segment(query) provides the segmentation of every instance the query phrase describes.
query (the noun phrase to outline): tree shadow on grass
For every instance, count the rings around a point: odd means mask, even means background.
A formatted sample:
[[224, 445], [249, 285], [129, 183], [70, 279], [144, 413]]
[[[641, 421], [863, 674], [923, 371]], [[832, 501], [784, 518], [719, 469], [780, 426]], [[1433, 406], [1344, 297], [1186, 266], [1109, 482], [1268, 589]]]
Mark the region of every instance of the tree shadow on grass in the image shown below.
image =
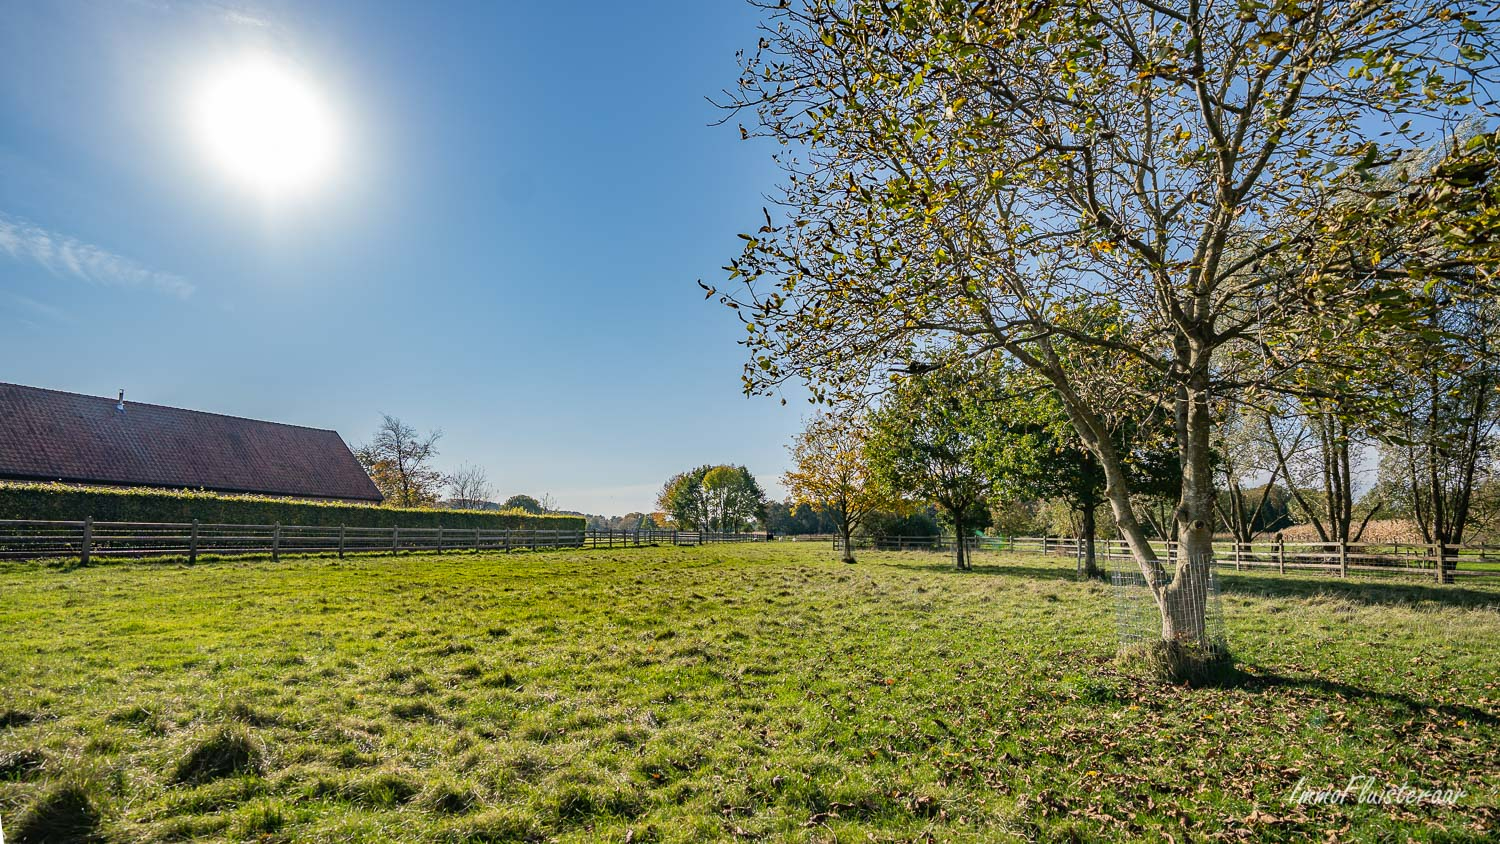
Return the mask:
[[908, 560], [871, 559], [883, 567], [940, 575], [949, 575], [957, 577], [972, 577], [984, 575], [995, 575], [1042, 580], [1056, 580], [1083, 583], [1083, 579], [1077, 576], [1073, 568], [1015, 565], [975, 561], [972, 570], [958, 571], [950, 558], [934, 559], [930, 561], [912, 559]]
[[1413, 605], [1428, 602], [1460, 608], [1485, 608], [1500, 611], [1500, 589], [1476, 589], [1458, 585], [1425, 585], [1412, 583], [1369, 580], [1345, 580], [1305, 577], [1288, 577], [1258, 573], [1241, 574], [1225, 570], [1221, 564], [1219, 573], [1222, 591], [1274, 598], [1298, 598], [1329, 597], [1372, 606], [1390, 606]]
[[1488, 726], [1500, 725], [1500, 715], [1468, 705], [1433, 702], [1394, 692], [1378, 691], [1318, 677], [1281, 675], [1261, 668], [1250, 663], [1241, 662], [1216, 686], [1254, 693], [1268, 693], [1280, 690], [1299, 689], [1351, 700], [1383, 702], [1405, 708], [1413, 718], [1425, 717], [1432, 712], [1450, 717]]

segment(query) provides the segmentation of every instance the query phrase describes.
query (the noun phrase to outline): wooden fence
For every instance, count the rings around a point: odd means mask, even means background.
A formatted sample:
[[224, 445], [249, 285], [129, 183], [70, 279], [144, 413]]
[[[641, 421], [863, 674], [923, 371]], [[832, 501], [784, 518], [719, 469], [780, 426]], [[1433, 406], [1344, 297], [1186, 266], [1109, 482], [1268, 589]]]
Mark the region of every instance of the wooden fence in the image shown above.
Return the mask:
[[[1456, 577], [1489, 576], [1500, 577], [1500, 546], [1445, 546], [1405, 543], [1332, 543], [1275, 541], [1252, 543], [1214, 542], [1215, 558], [1220, 566], [1239, 569], [1267, 569], [1318, 572], [1346, 577], [1351, 573], [1402, 574], [1439, 579], [1438, 556], [1443, 553], [1442, 580], [1449, 583]], [[970, 550], [1009, 551], [1068, 557], [1081, 561], [1085, 542], [1074, 537], [967, 537]], [[953, 536], [879, 536], [855, 538], [855, 548], [907, 551], [952, 551], [954, 540]], [[1101, 563], [1130, 563], [1132, 558], [1124, 540], [1096, 540], [1096, 559]], [[1178, 550], [1178, 543], [1157, 541], [1151, 546], [1163, 560], [1172, 561]], [[842, 550], [842, 541], [832, 536], [834, 551]]]
[[[1353, 573], [1376, 574], [1403, 574], [1451, 581], [1456, 577], [1481, 576], [1500, 576], [1500, 546], [1441, 546], [1433, 544], [1394, 543], [1293, 542], [1281, 541], [1238, 543], [1225, 541], [1213, 543], [1215, 558], [1220, 566], [1237, 570], [1264, 569], [1317, 572], [1345, 577]], [[1071, 537], [1006, 537], [987, 540], [998, 549], [1081, 558], [1085, 542]], [[1096, 540], [1096, 557], [1102, 562], [1129, 562], [1132, 558], [1126, 543], [1118, 540]], [[1155, 541], [1150, 544], [1161, 558], [1169, 561], [1175, 558], [1179, 543]], [[1440, 558], [1445, 563], [1440, 571], [1438, 564]]]
[[97, 557], [171, 557], [195, 562], [200, 556], [268, 556], [275, 561], [283, 555], [385, 553], [475, 551], [504, 552], [570, 548], [607, 548], [765, 541], [765, 535], [665, 530], [618, 531], [608, 530], [441, 528], [210, 524], [186, 523], [97, 522], [89, 518], [81, 521], [0, 520], [0, 559], [73, 558], [84, 564]]
[[[934, 535], [920, 536], [880, 535], [878, 536], [854, 536], [852, 543], [855, 549], [894, 551], [953, 551], [955, 537]], [[967, 548], [971, 550], [989, 547], [983, 543], [999, 541], [988, 537], [967, 537]], [[842, 538], [834, 534], [831, 538], [835, 551], [841, 551], [843, 546]]]

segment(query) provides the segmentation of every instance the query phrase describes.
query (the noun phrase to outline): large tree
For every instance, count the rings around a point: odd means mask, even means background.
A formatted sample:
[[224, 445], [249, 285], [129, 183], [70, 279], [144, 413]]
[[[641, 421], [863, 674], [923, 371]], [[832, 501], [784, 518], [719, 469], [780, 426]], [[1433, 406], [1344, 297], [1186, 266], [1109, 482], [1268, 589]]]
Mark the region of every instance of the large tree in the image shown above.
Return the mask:
[[[1337, 0], [1249, 3], [1202, 0], [997, 0], [972, 4], [939, 0], [780, 0], [761, 3], [768, 20], [725, 107], [751, 124], [742, 131], [780, 142], [783, 220], [767, 216], [728, 271], [746, 287], [722, 295], [748, 322], [746, 390], [767, 393], [791, 377], [811, 381], [818, 397], [866, 391], [872, 375], [893, 364], [919, 368], [960, 337], [975, 351], [1002, 351], [1048, 380], [1081, 440], [1099, 462], [1116, 522], [1159, 605], [1164, 641], [1203, 642], [1215, 499], [1212, 445], [1217, 401], [1235, 390], [1327, 390], [1301, 377], [1301, 363], [1410, 320], [1429, 291], [1341, 223], [1368, 170], [1393, 150], [1417, 145], [1474, 110], [1493, 109], [1483, 84], [1495, 77], [1492, 4]], [[1142, 367], [1173, 418], [1181, 472], [1175, 518], [1185, 550], [1171, 571], [1159, 560], [1131, 507], [1132, 483], [1110, 435], [1109, 398], [1132, 385], [1059, 347], [1060, 341]], [[1092, 325], [1073, 320], [1079, 309], [1099, 301], [1119, 304], [1120, 319]]]
[[672, 517], [679, 526], [686, 529], [719, 532], [740, 532], [748, 530], [765, 519], [765, 495], [754, 477], [745, 466], [705, 465], [669, 478], [658, 496], [658, 506]]
[[824, 413], [814, 417], [794, 441], [790, 449], [794, 465], [783, 477], [783, 483], [794, 502], [815, 508], [832, 516], [842, 541], [842, 561], [854, 564], [853, 534], [873, 514], [884, 509], [895, 509], [901, 502], [872, 476], [865, 452], [868, 431], [864, 419], [858, 416]]
[[356, 449], [355, 454], [385, 498], [387, 504], [399, 507], [429, 507], [435, 505], [447, 478], [430, 464], [437, 454], [437, 444], [442, 432], [435, 430], [423, 435], [398, 418], [386, 414], [372, 441]]

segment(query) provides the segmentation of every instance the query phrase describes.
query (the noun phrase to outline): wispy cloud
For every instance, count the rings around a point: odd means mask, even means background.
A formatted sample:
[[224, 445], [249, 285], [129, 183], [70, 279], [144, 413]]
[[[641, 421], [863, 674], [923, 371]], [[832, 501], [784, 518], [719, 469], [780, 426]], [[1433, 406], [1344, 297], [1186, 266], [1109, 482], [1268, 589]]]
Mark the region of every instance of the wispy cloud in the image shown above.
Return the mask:
[[269, 20], [232, 8], [223, 10], [223, 17], [231, 23], [254, 28], [271, 28], [272, 24]]
[[103, 286], [150, 289], [184, 298], [194, 292], [195, 286], [184, 277], [150, 269], [130, 259], [72, 237], [47, 230], [27, 222], [0, 214], [0, 250], [16, 260], [39, 264], [55, 274], [69, 276]]

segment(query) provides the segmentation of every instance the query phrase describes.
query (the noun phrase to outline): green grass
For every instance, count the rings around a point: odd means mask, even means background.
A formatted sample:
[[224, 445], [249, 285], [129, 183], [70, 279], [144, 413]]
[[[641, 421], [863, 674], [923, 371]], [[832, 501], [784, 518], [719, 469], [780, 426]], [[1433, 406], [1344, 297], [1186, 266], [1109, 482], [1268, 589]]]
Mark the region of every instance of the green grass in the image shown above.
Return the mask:
[[[980, 554], [978, 571], [960, 575], [934, 554], [864, 553], [858, 566], [841, 566], [822, 543], [743, 546], [222, 563], [193, 567], [128, 563], [70, 570], [15, 564], [0, 567], [0, 814], [11, 842], [26, 823], [69, 824], [107, 840], [407, 841], [992, 840], [1165, 839], [1489, 840], [1500, 822], [1500, 586], [1468, 583], [1453, 587], [1226, 572], [1223, 604], [1229, 639], [1245, 673], [1234, 686], [1200, 689], [1156, 685], [1118, 673], [1110, 587], [1071, 580], [1071, 563]], [[1356, 775], [1469, 792], [1458, 806], [1290, 805], [1293, 786], [1336, 787]]]

